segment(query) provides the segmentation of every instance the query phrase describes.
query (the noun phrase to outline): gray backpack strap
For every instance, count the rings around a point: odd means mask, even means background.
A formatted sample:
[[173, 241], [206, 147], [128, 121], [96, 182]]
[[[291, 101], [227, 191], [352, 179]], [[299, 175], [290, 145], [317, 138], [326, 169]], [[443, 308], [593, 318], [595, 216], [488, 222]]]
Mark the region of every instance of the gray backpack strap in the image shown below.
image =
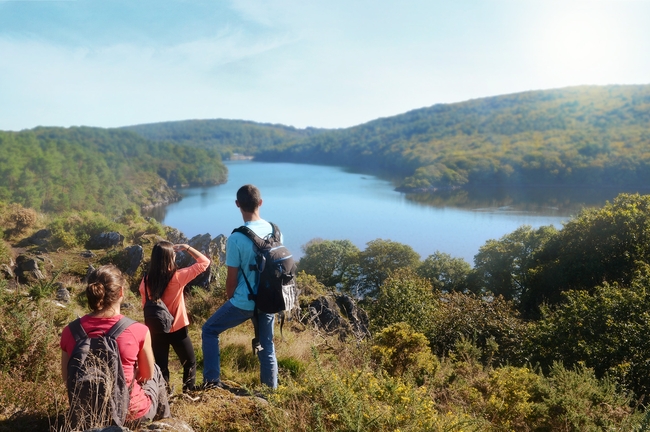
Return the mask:
[[105, 335], [117, 339], [122, 332], [131, 325], [137, 322], [128, 317], [124, 316], [108, 331], [109, 332]]
[[86, 332], [80, 322], [80, 318], [77, 318], [69, 324], [69, 328], [76, 342], [82, 339], [88, 338], [88, 336]]

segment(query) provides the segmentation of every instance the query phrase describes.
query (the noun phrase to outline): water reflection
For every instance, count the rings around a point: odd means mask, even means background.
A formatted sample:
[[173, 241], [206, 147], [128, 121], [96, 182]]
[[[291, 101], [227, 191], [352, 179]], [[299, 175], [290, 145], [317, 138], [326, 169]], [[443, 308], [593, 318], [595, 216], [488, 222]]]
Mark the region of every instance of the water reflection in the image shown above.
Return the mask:
[[[435, 207], [449, 207], [482, 212], [507, 212], [530, 213], [542, 216], [550, 216], [567, 217], [575, 215], [584, 208], [601, 207], [608, 201], [612, 201], [622, 191], [618, 189], [572, 188], [564, 187], [529, 187], [511, 188], [486, 187], [476, 188], [440, 191], [428, 193], [418, 193], [406, 194], [406, 198], [412, 202]], [[650, 189], [631, 189], [624, 192], [646, 194], [650, 193]]]

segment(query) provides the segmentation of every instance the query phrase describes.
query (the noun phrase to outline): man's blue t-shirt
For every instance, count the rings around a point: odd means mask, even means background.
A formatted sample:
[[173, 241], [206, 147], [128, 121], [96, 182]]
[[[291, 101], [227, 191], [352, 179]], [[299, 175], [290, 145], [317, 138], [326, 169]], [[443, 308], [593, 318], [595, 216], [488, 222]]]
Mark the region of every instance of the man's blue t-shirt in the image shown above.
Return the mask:
[[[255, 310], [255, 305], [254, 301], [248, 299], [249, 291], [242, 273], [244, 271], [253, 290], [256, 292], [256, 288], [257, 276], [255, 271], [250, 269], [250, 265], [254, 265], [256, 256], [253, 243], [245, 234], [235, 232], [228, 238], [226, 246], [226, 265], [230, 267], [235, 267], [240, 268], [238, 275], [238, 283], [233, 296], [229, 301], [236, 307], [245, 310]], [[271, 224], [261, 218], [260, 220], [245, 222], [244, 225], [251, 229], [254, 233], [263, 238], [272, 233], [272, 228]]]

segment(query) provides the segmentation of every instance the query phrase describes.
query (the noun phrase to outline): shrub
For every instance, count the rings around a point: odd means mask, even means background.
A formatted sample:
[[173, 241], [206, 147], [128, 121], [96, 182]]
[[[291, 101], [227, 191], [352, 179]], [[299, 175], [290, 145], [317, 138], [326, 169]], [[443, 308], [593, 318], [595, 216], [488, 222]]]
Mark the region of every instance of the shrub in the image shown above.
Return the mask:
[[403, 322], [407, 323], [416, 331], [430, 337], [432, 333], [435, 313], [438, 306], [438, 302], [432, 291], [430, 283], [417, 275], [413, 269], [399, 269], [390, 275], [379, 288], [376, 300], [371, 300], [367, 305], [372, 327], [376, 332], [395, 323]]
[[486, 363], [494, 361], [498, 364], [521, 362], [521, 348], [525, 336], [526, 324], [519, 318], [519, 314], [515, 309], [513, 303], [498, 297], [492, 299], [479, 297], [473, 294], [465, 294], [457, 292], [449, 292], [441, 295], [434, 323], [434, 333], [431, 338], [433, 352], [440, 356], [445, 356], [462, 340], [470, 340], [480, 348], [483, 353], [482, 361]]
[[394, 377], [403, 376], [412, 376], [421, 382], [425, 376], [434, 372], [438, 361], [432, 354], [426, 336], [421, 333], [414, 332], [412, 328], [406, 323], [397, 323], [386, 328], [376, 335], [371, 350], [371, 356], [388, 374]]
[[105, 216], [101, 214], [89, 211], [85, 211], [77, 213], [71, 213], [54, 218], [49, 224], [49, 228], [52, 232], [52, 242], [54, 247], [72, 248], [82, 246], [93, 236], [103, 232], [118, 231], [124, 227], [110, 220]]

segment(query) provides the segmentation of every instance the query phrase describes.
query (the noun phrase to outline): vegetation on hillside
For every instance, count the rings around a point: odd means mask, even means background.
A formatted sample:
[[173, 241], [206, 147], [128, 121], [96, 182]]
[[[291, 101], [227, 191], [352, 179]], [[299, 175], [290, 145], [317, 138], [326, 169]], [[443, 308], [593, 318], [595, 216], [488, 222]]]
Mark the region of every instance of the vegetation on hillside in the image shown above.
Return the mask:
[[177, 200], [179, 195], [170, 188], [192, 185], [210, 185], [224, 183], [227, 172], [215, 150], [192, 148], [175, 144], [149, 141], [132, 132], [116, 130], [81, 127], [65, 128], [39, 128], [17, 132], [0, 132], [0, 199], [47, 212], [90, 209], [110, 214], [118, 214], [132, 204], [142, 207]]
[[[523, 227], [497, 240], [488, 241], [475, 257], [475, 267], [440, 251], [422, 260], [409, 246], [383, 239], [373, 240], [363, 251], [346, 241], [316, 239], [305, 245], [298, 280], [304, 319], [294, 320], [277, 341], [280, 387], [272, 393], [258, 385], [258, 364], [250, 349], [251, 327], [243, 326], [224, 333], [222, 340], [222, 377], [230, 383], [262, 394], [268, 401], [236, 396], [220, 388], [195, 394], [198, 401], [176, 396], [171, 413], [199, 431], [244, 430], [346, 431], [350, 430], [475, 431], [650, 431], [650, 415], [644, 404], [650, 388], [647, 362], [650, 303], [650, 247], [644, 239], [650, 223], [650, 196], [622, 195], [602, 208], [584, 211], [560, 229]], [[89, 211], [50, 216], [16, 204], [0, 203], [0, 264], [10, 264], [17, 250], [38, 256], [46, 279], [20, 284], [14, 279], [0, 279], [0, 430], [40, 430], [65, 431], [66, 396], [60, 379], [58, 338], [62, 327], [86, 309], [82, 282], [88, 264], [98, 265], [111, 262], [124, 267], [121, 248], [94, 251], [92, 259], [79, 254], [90, 232], [114, 229], [125, 235], [125, 245], [142, 244], [146, 257], [156, 239], [166, 236], [167, 228], [141, 217], [135, 207], [113, 220]], [[368, 313], [372, 337], [345, 339], [314, 327], [307, 318], [310, 301], [319, 296], [350, 293]], [[200, 342], [200, 326], [223, 300], [225, 270], [214, 268], [217, 277], [208, 289], [193, 288], [187, 293], [190, 330], [201, 366]], [[138, 306], [136, 291], [143, 267], [129, 278], [132, 287], [124, 302]], [[44, 227], [52, 231], [48, 242], [32, 246], [26, 239]], [[73, 300], [65, 306], [54, 301], [55, 290], [65, 286]], [[181, 366], [172, 364], [172, 384], [180, 388]], [[124, 307], [126, 315], [142, 320], [140, 307]]]
[[330, 131], [256, 153], [256, 159], [271, 161], [290, 161], [304, 163], [324, 163], [382, 172], [401, 178], [400, 185], [404, 190], [421, 190], [469, 185], [577, 185], [600, 186], [647, 185], [650, 181], [650, 155], [647, 151], [650, 141], [650, 86], [631, 86], [579, 87], [542, 91], [533, 91], [451, 104], [441, 104], [345, 129]]
[[299, 129], [283, 125], [263, 124], [249, 121], [216, 119], [214, 120], [192, 120], [146, 124], [124, 127], [124, 129], [133, 131], [150, 140], [171, 142], [194, 147], [217, 150], [224, 159], [230, 159], [234, 153], [245, 155], [253, 155], [261, 151], [274, 148], [285, 143], [319, 134], [325, 130], [315, 128]]

